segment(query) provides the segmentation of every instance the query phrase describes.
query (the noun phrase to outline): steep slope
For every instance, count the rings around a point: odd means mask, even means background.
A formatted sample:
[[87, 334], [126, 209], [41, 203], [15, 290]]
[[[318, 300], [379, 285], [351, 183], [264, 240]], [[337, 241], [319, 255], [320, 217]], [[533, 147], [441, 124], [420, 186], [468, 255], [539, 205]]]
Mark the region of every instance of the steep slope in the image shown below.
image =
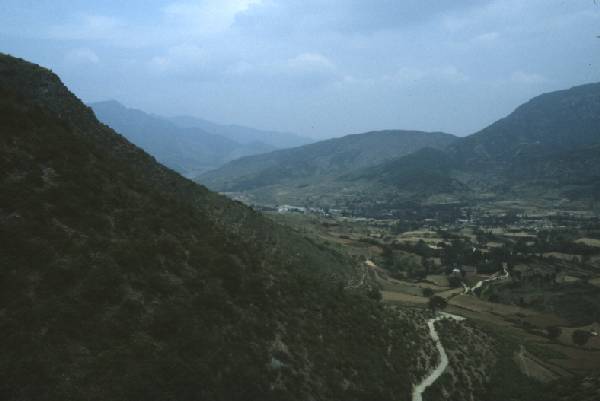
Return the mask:
[[276, 148], [290, 148], [305, 145], [315, 141], [309, 138], [300, 136], [292, 133], [260, 130], [253, 128], [237, 125], [227, 125], [219, 124], [202, 119], [188, 116], [178, 116], [170, 119], [170, 121], [183, 128], [199, 128], [211, 133], [223, 136], [243, 144], [250, 144], [254, 142], [263, 143]]
[[253, 190], [275, 185], [296, 186], [306, 186], [344, 174], [356, 169], [373, 166], [392, 158], [408, 154], [425, 147], [443, 148], [453, 142], [457, 137], [442, 133], [429, 133], [409, 131], [380, 131], [332, 139], [300, 147], [244, 158], [231, 162], [217, 170], [206, 173], [198, 177], [198, 181], [220, 191], [232, 191]]
[[116, 101], [108, 101], [90, 104], [99, 120], [122, 134], [129, 140], [157, 158], [160, 162], [173, 169], [188, 176], [193, 176], [207, 170], [215, 168], [231, 160], [244, 156], [272, 151], [276, 148], [256, 142], [242, 144], [223, 136], [197, 128], [182, 128], [163, 118], [145, 113], [139, 110], [127, 108]]
[[0, 54], [0, 270], [0, 393], [3, 400], [311, 400], [404, 400], [410, 397], [411, 386], [427, 369], [427, 361], [419, 360], [420, 350], [415, 346], [427, 333], [413, 321], [381, 306], [358, 291], [342, 289], [351, 264], [338, 254], [280, 227], [240, 204], [216, 195], [156, 163], [154, 159], [96, 120], [93, 112], [74, 97], [55, 75], [46, 69]]
[[377, 181], [383, 185], [419, 191], [451, 191], [457, 187], [463, 187], [457, 181], [452, 180], [452, 173], [456, 165], [455, 160], [443, 150], [428, 148], [424, 148], [403, 157], [398, 158], [373, 167], [362, 169], [352, 174], [346, 175], [341, 179], [350, 180], [356, 180]]
[[501, 167], [532, 157], [545, 156], [551, 158], [555, 153], [565, 152], [600, 142], [600, 82], [540, 95], [519, 107], [507, 117], [498, 121], [486, 128], [450, 146], [448, 151], [454, 155], [467, 167], [478, 167], [483, 165]]

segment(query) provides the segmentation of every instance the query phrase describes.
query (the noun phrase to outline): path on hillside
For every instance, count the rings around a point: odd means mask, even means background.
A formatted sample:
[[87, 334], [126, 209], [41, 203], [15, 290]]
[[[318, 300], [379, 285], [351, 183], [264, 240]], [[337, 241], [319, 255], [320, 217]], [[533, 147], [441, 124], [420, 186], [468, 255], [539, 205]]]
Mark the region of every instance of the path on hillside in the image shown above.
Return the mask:
[[453, 315], [448, 313], [440, 312], [437, 317], [428, 320], [428, 325], [431, 339], [433, 340], [440, 355], [440, 362], [436, 368], [420, 383], [413, 387], [413, 392], [412, 401], [422, 401], [422, 396], [425, 390], [430, 386], [435, 383], [444, 372], [448, 365], [448, 358], [445, 350], [441, 342], [437, 331], [435, 327], [435, 322], [445, 319], [452, 319], [460, 321], [465, 320], [464, 317]]
[[508, 279], [510, 276], [506, 264], [503, 264], [503, 270], [504, 274], [497, 272], [492, 275], [488, 279], [479, 281], [472, 287], [466, 286], [463, 282], [464, 293], [466, 294], [471, 293], [475, 290], [482, 287], [484, 283]]

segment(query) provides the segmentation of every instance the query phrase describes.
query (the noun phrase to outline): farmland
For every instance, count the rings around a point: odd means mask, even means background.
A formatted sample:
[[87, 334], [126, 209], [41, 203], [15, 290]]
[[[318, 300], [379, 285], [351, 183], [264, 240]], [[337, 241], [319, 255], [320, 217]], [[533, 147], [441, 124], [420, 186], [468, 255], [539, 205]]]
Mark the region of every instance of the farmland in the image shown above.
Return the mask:
[[412, 221], [407, 220], [355, 218], [347, 216], [326, 216], [316, 213], [270, 213], [273, 219], [352, 257], [364, 265], [364, 287], [379, 289], [384, 303], [418, 309], [426, 309], [431, 296], [439, 296], [447, 301], [446, 311], [465, 317], [482, 329], [508, 342], [513, 356], [512, 363], [524, 374], [540, 382], [576, 377], [600, 369], [600, 240], [600, 228], [597, 218], [575, 214], [536, 214], [532, 216], [499, 209], [464, 214], [453, 221], [442, 222], [430, 217]]

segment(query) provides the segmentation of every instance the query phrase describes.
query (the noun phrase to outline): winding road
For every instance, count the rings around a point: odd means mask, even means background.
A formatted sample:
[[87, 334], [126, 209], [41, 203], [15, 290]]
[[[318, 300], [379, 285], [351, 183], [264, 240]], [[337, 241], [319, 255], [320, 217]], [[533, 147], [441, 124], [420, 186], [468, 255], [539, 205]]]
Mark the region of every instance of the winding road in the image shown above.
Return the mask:
[[445, 371], [448, 365], [448, 357], [439, 337], [438, 333], [435, 327], [435, 322], [445, 319], [452, 319], [461, 321], [466, 319], [463, 317], [441, 312], [440, 312], [435, 318], [429, 319], [427, 323], [428, 325], [431, 339], [433, 340], [440, 355], [440, 362], [436, 368], [420, 383], [413, 387], [413, 392], [412, 401], [422, 401], [422, 396], [425, 390], [435, 382]]
[[[428, 325], [431, 339], [433, 340], [440, 355], [440, 361], [438, 365], [429, 375], [418, 384], [413, 387], [413, 392], [412, 401], [422, 401], [422, 396], [426, 389], [436, 382], [445, 371], [448, 365], [448, 357], [444, 348], [440, 340], [439, 335], [435, 327], [435, 323], [444, 319], [452, 319], [460, 321], [465, 320], [465, 318], [440, 311], [436, 317], [428, 320], [427, 325]], [[500, 272], [495, 273], [487, 279], [478, 282], [472, 287], [468, 287], [463, 283], [465, 294], [472, 293], [475, 289], [480, 288], [486, 283], [496, 281], [505, 280], [510, 278], [506, 263], [503, 266], [503, 274]]]

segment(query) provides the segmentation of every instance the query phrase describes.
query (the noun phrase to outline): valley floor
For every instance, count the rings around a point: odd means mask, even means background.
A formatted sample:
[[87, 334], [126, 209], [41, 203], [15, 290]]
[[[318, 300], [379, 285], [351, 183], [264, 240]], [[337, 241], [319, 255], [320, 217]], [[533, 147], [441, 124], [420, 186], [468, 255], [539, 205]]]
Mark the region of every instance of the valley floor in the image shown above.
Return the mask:
[[[573, 380], [600, 371], [600, 322], [595, 322], [594, 309], [600, 300], [600, 262], [600, 229], [592, 219], [587, 224], [575, 219], [573, 223], [553, 222], [542, 231], [518, 222], [510, 226], [500, 223], [495, 227], [465, 227], [464, 223], [436, 228], [424, 225], [398, 231], [401, 221], [357, 218], [326, 218], [294, 213], [275, 213], [271, 217], [324, 244], [356, 258], [359, 267], [347, 284], [348, 290], [379, 289], [384, 303], [404, 308], [428, 309], [431, 296], [442, 297], [447, 303], [446, 312], [452, 315], [440, 315], [428, 321], [429, 332], [437, 350], [437, 355], [432, 355], [437, 361], [419, 383], [414, 383], [413, 400], [455, 399], [448, 393], [463, 381], [468, 381], [467, 372], [452, 364], [470, 356], [456, 354], [457, 339], [451, 336], [442, 338], [435, 326], [451, 316], [493, 336], [495, 349], [484, 351], [503, 355], [497, 363], [504, 371], [493, 370], [504, 379], [487, 378], [489, 385], [499, 385], [503, 380], [519, 382], [524, 394], [539, 385], [542, 390], [558, 381]], [[489, 264], [475, 262], [454, 264], [448, 256], [451, 251], [464, 252], [468, 250]], [[558, 250], [546, 252], [532, 251], [539, 244], [542, 233], [547, 248]], [[522, 252], [517, 258], [509, 258], [501, 251], [508, 248]], [[585, 344], [574, 343], [575, 332], [586, 334]], [[505, 262], [492, 265], [489, 261], [490, 257]], [[586, 308], [592, 312], [586, 316], [578, 311]], [[462, 394], [468, 399], [478, 399], [472, 394]], [[475, 374], [483, 376], [490, 373], [489, 369]], [[448, 346], [441, 343], [449, 344], [453, 357], [448, 357]], [[562, 239], [552, 243], [554, 237]], [[474, 355], [474, 360], [482, 356]]]

